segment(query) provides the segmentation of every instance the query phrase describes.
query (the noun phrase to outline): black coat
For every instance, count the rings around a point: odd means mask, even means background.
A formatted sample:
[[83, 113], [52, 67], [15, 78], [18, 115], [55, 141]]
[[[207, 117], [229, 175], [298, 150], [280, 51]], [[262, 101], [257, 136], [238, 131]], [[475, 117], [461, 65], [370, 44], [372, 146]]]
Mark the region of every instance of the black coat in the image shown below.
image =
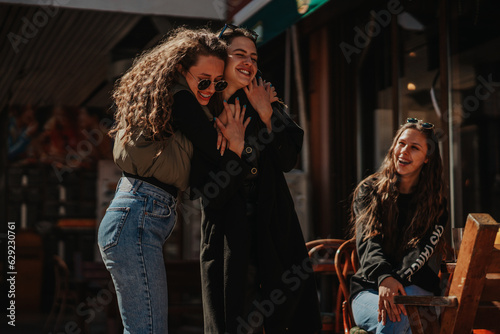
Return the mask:
[[[316, 333], [321, 327], [321, 323], [315, 281], [296, 212], [283, 172], [290, 171], [295, 165], [302, 145], [303, 131], [280, 109], [275, 107], [272, 119], [273, 130], [270, 136], [256, 112], [249, 103], [242, 89], [236, 94], [240, 99], [241, 105], [247, 104], [246, 116], [252, 119], [245, 133], [247, 153], [240, 158], [231, 151], [226, 158], [218, 158], [198, 147], [197, 142], [204, 141], [215, 147], [215, 130], [211, 127], [212, 134], [207, 138], [200, 138], [201, 132], [186, 133], [194, 148], [190, 181], [194, 193], [203, 197], [205, 216], [202, 227], [201, 264], [205, 333], [248, 333], [250, 328], [263, 322], [267, 333]], [[246, 300], [248, 266], [250, 262], [256, 263], [261, 295], [258, 299]], [[248, 194], [243, 184], [252, 178], [257, 186], [256, 214], [252, 220], [247, 217]], [[181, 101], [176, 94], [175, 101], [185, 105], [186, 101]], [[253, 310], [248, 310], [248, 305], [253, 305]]]

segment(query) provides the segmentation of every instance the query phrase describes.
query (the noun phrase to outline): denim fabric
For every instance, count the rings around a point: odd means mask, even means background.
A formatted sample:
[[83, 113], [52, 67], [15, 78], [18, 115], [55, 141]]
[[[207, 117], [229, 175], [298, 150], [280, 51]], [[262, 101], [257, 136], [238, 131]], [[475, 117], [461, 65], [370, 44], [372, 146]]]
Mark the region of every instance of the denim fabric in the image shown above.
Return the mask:
[[111, 274], [115, 288], [125, 333], [154, 333], [161, 334], [168, 333], [168, 307], [167, 284], [163, 253], [163, 245], [173, 229], [176, 219], [175, 207], [176, 203], [175, 198], [162, 189], [145, 182], [133, 178], [121, 177], [115, 195], [99, 227], [98, 234], [98, 242], [102, 257], [107, 268]]
[[[370, 289], [359, 292], [354, 298], [352, 302], [352, 309], [355, 322], [357, 326], [370, 332], [378, 334], [380, 333], [389, 334], [412, 334], [407, 316], [401, 314], [401, 322], [392, 322], [388, 318], [385, 325], [378, 321], [378, 304], [379, 300], [378, 291]], [[432, 296], [433, 294], [415, 285], [405, 287], [406, 295], [415, 296], [423, 295], [428, 296]]]

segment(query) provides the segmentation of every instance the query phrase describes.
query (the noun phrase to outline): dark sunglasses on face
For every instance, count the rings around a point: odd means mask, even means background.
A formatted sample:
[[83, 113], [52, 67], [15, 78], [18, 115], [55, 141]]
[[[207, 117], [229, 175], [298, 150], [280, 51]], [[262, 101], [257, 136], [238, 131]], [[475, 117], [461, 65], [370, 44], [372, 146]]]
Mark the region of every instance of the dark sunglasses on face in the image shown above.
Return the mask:
[[425, 122], [421, 121], [423, 120], [419, 120], [416, 118], [407, 118], [407, 123], [411, 123], [414, 124], [420, 123], [422, 127], [422, 128], [427, 129], [432, 129], [434, 128], [434, 124], [433, 123]]
[[224, 35], [223, 34], [228, 28], [234, 30], [238, 29], [242, 29], [250, 33], [254, 39], [256, 41], [259, 36], [255, 31], [242, 27], [237, 26], [232, 24], [225, 24], [220, 33], [218, 37], [220, 38]]
[[[195, 80], [199, 80], [197, 88], [201, 91], [206, 90], [212, 83], [212, 81], [208, 79], [198, 79], [192, 74], [188, 71], [187, 71]], [[213, 81], [214, 85], [215, 91], [220, 92], [224, 90], [228, 85], [228, 83], [224, 80], [220, 80], [218, 81]]]

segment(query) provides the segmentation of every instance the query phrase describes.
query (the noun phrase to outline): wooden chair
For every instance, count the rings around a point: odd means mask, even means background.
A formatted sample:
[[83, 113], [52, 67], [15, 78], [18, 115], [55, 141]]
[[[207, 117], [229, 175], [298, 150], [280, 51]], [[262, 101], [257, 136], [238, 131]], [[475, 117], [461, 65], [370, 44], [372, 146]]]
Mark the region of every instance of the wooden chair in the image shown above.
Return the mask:
[[[340, 239], [318, 239], [306, 243], [306, 247], [308, 250], [309, 256], [313, 261], [313, 265], [312, 265], [314, 273], [320, 277], [319, 275], [337, 275], [335, 268], [335, 253], [346, 240]], [[334, 309], [330, 312], [322, 312], [321, 316], [322, 318], [322, 332], [338, 333], [341, 332], [341, 304], [342, 298], [340, 285], [337, 290], [333, 295], [334, 300], [336, 300]]]
[[[470, 334], [473, 328], [489, 330], [495, 333], [500, 333], [500, 245], [493, 245], [500, 225], [489, 214], [469, 214], [467, 221], [459, 254], [447, 296], [439, 297], [407, 296], [395, 296], [395, 302], [406, 306], [411, 327], [412, 333], [417, 334], [423, 333], [430, 334], [439, 333]], [[438, 317], [434, 311], [435, 306], [442, 307], [441, 317]]]
[[356, 248], [355, 237], [343, 243], [338, 249], [335, 256], [335, 267], [343, 297], [342, 305], [343, 323], [344, 333], [348, 334], [351, 328], [355, 326], [354, 320], [351, 307], [349, 301], [350, 294], [349, 279], [359, 268], [359, 263]]

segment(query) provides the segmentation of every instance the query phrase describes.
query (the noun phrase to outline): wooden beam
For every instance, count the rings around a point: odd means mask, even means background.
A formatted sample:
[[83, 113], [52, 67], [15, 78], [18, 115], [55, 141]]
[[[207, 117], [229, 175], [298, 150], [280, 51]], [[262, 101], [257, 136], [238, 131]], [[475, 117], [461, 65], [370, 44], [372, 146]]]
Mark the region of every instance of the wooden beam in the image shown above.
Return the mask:
[[330, 91], [330, 84], [331, 80], [330, 73], [330, 58], [328, 40], [328, 29], [324, 27], [315, 33], [310, 35], [310, 41], [309, 45], [310, 53], [309, 103], [310, 117], [310, 149], [311, 163], [310, 170], [313, 189], [313, 198], [311, 203], [316, 233], [321, 237], [331, 237], [330, 225], [333, 221], [332, 208], [331, 168], [330, 164], [331, 150], [331, 142], [330, 137], [331, 131], [330, 124], [331, 120]]

